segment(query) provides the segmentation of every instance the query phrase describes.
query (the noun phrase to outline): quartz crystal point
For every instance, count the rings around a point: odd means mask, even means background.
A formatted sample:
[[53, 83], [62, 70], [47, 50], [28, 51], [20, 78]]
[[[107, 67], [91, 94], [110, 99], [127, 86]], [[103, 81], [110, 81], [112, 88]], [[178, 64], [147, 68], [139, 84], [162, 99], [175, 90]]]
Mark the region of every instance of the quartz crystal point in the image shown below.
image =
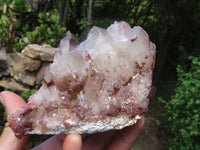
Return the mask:
[[120, 129], [135, 124], [137, 120], [146, 112], [149, 101], [148, 94], [151, 88], [152, 78], [152, 72], [154, 67], [156, 50], [155, 45], [150, 41], [147, 33], [139, 26], [131, 28], [127, 22], [116, 22], [106, 29], [95, 27], [91, 29], [86, 40], [78, 45], [71, 42], [72, 37], [71, 33], [61, 40], [60, 46], [56, 51], [53, 63], [47, 68], [42, 86], [36, 93], [30, 97], [26, 106], [11, 114], [8, 118], [9, 124], [18, 138], [20, 138], [25, 134], [48, 134], [71, 133], [90, 133], [101, 132], [112, 129]]

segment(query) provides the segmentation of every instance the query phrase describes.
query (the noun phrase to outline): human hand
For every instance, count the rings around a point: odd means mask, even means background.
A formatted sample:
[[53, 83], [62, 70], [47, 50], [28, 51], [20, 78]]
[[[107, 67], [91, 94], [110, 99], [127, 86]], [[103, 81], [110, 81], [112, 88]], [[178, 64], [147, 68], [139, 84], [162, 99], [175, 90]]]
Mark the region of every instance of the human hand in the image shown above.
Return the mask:
[[[139, 120], [138, 120], [137, 124], [133, 125], [134, 126], [127, 127], [121, 130], [114, 130], [101, 133], [98, 133], [90, 135], [84, 135], [82, 136], [78, 134], [69, 134], [66, 136], [65, 134], [61, 134], [53, 136], [44, 142], [32, 149], [35, 150], [40, 150], [45, 149], [52, 150], [56, 149], [57, 150], [92, 150], [102, 150], [106, 149], [111, 150], [129, 150], [139, 134], [144, 124], [144, 118], [143, 118]], [[27, 141], [29, 136], [27, 135], [25, 136], [21, 139], [20, 140], [16, 138], [11, 128], [7, 126], [6, 126], [1, 136], [0, 141], [0, 149], [5, 150], [3, 149], [12, 150], [18, 150], [23, 149], [23, 148]], [[5, 108], [8, 115], [22, 107], [26, 104], [24, 100], [19, 96], [14, 93], [7, 91], [3, 91], [5, 92], [0, 93], [0, 99]]]

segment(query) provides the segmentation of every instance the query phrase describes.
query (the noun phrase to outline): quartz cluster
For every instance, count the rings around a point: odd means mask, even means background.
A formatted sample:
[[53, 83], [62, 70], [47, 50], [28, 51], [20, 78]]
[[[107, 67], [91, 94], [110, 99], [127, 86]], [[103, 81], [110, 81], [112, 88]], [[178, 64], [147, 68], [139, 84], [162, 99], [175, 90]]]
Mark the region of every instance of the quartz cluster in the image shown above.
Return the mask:
[[151, 88], [152, 80], [152, 74], [155, 62], [155, 57], [156, 49], [155, 44], [149, 41], [149, 35], [139, 26], [131, 28], [128, 23], [121, 21], [113, 24], [106, 29], [95, 27], [91, 29], [86, 40], [78, 45], [70, 42], [73, 39], [71, 33], [61, 40], [60, 46], [56, 51], [53, 63], [47, 68], [42, 86], [36, 93], [30, 97], [26, 106], [10, 115], [8, 119], [10, 127], [12, 128], [18, 138], [22, 137], [25, 134], [47, 134], [70, 133], [88, 133], [101, 132], [112, 129], [120, 129], [133, 124], [147, 111], [147, 107], [149, 102], [148, 95]]

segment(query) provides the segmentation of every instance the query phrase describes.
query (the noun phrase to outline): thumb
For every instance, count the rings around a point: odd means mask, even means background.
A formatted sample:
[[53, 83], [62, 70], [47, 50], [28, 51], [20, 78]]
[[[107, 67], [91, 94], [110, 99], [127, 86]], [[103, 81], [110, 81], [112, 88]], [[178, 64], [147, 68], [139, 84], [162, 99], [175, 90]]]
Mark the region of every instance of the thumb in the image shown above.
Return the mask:
[[[8, 123], [6, 123], [5, 127], [2, 134], [0, 138], [0, 150], [6, 149], [13, 150], [19, 150], [23, 149], [23, 148], [27, 141], [28, 137], [29, 136], [25, 136], [21, 139], [20, 140], [16, 138], [14, 133], [10, 127], [9, 128]], [[1, 102], [4, 106], [8, 115], [9, 115], [14, 111], [15, 111], [24, 106], [26, 103], [21, 97], [12, 92], [6, 91], [0, 93], [0, 100]]]
[[80, 134], [68, 134], [65, 139], [63, 143], [63, 150], [81, 150], [82, 146], [82, 139]]

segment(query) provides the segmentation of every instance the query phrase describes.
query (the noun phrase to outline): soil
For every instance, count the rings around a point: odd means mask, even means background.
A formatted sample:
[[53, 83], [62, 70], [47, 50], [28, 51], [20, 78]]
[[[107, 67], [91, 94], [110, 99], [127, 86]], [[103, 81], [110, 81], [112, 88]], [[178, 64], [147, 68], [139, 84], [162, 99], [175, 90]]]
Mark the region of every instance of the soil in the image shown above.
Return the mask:
[[167, 80], [169, 81], [163, 81], [157, 86], [157, 90], [156, 95], [150, 102], [149, 107], [149, 109], [145, 116], [145, 124], [138, 138], [134, 144], [131, 150], [168, 150], [168, 138], [171, 136], [166, 131], [164, 128], [163, 122], [166, 122], [166, 118], [163, 118], [164, 115], [163, 114], [165, 110], [162, 104], [158, 101], [158, 97], [161, 97], [165, 99], [165, 100], [169, 99], [173, 96], [174, 92], [173, 94], [176, 85], [176, 81], [172, 80]]
[[166, 134], [160, 125], [160, 121], [151, 114], [151, 112], [149, 112], [145, 117], [145, 124], [138, 138], [134, 144], [131, 150], [163, 150], [167, 150], [167, 138]]

